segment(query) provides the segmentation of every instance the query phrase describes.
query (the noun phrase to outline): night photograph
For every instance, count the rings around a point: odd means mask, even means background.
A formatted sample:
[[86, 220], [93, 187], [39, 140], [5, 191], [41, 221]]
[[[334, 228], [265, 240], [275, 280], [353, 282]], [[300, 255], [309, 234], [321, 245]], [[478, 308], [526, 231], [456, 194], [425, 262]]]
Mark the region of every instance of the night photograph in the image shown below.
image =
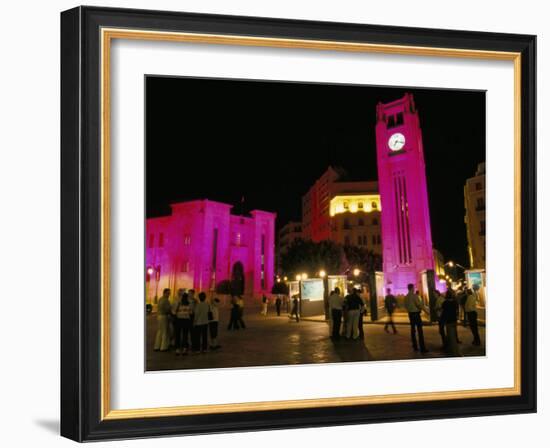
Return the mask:
[[147, 76], [145, 80], [146, 178], [145, 290], [146, 370], [170, 370], [479, 356], [485, 356], [485, 196], [486, 92], [398, 87]]

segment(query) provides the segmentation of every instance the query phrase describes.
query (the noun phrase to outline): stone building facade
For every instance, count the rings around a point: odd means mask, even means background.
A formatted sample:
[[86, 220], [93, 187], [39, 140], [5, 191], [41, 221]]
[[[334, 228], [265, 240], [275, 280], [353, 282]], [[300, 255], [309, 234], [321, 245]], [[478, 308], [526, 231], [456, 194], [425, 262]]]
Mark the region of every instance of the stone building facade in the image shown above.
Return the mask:
[[215, 291], [216, 285], [225, 280], [230, 280], [242, 286], [245, 295], [256, 296], [271, 292], [274, 276], [275, 213], [258, 210], [253, 210], [249, 216], [237, 216], [231, 214], [231, 205], [209, 200], [196, 200], [171, 205], [172, 213], [168, 216], [146, 219], [146, 296], [148, 302], [161, 294], [163, 288], [171, 288], [173, 292], [179, 288], [194, 289], [198, 291]]
[[467, 179], [464, 189], [465, 207], [465, 220], [467, 232], [469, 259], [470, 259], [470, 268], [475, 269], [485, 269], [486, 265], [485, 226], [485, 162], [478, 165], [476, 173], [472, 178]]

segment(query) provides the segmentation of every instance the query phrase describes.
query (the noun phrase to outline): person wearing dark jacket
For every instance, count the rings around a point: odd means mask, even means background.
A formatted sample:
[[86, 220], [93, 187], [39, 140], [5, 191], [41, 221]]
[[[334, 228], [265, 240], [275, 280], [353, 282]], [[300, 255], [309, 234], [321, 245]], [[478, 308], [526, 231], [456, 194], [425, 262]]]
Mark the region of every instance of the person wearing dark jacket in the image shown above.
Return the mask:
[[386, 292], [386, 296], [384, 300], [384, 305], [387, 315], [387, 320], [385, 324], [384, 329], [389, 334], [388, 327], [391, 326], [395, 335], [397, 332], [393, 319], [393, 314], [397, 306], [397, 301], [395, 296], [391, 294], [391, 289], [387, 287]]
[[350, 294], [347, 295], [344, 300], [348, 311], [348, 321], [346, 331], [346, 339], [350, 339], [357, 340], [359, 337], [359, 317], [361, 312], [364, 305], [363, 301], [357, 292], [357, 290], [353, 289]]
[[458, 303], [454, 296], [453, 290], [449, 288], [446, 293], [444, 302], [442, 304], [442, 309], [440, 318], [440, 322], [445, 325], [446, 339], [445, 349], [451, 356], [462, 356], [458, 347], [457, 322], [459, 307]]
[[281, 314], [281, 309], [282, 301], [279, 295], [278, 295], [276, 299], [275, 304], [277, 315], [278, 316], [282, 315]]
[[298, 295], [294, 295], [292, 301], [292, 307], [290, 315], [290, 317], [295, 316], [296, 322], [299, 322], [300, 318], [299, 317], [299, 304]]
[[240, 308], [235, 297], [232, 297], [231, 302], [230, 319], [227, 330], [238, 330], [239, 328], [239, 324]]

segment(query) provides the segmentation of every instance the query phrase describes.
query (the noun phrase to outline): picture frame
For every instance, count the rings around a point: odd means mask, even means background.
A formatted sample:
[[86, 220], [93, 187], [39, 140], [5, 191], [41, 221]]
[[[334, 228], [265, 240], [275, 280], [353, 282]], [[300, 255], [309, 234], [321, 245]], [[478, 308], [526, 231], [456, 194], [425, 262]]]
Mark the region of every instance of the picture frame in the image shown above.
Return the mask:
[[[61, 13], [61, 370], [61, 435], [80, 442], [97, 440], [307, 427], [536, 412], [536, 146], [536, 36], [526, 35], [337, 23], [90, 7], [78, 7]], [[163, 41], [262, 48], [277, 48], [354, 53], [397, 54], [413, 57], [426, 56], [513, 62], [514, 68], [514, 167], [514, 231], [515, 279], [511, 293], [514, 297], [514, 387], [463, 391], [431, 392], [396, 395], [354, 396], [196, 406], [178, 406], [119, 410], [111, 407], [110, 365], [112, 356], [110, 341], [110, 278], [111, 154], [111, 98], [110, 83], [111, 43], [117, 39]]]

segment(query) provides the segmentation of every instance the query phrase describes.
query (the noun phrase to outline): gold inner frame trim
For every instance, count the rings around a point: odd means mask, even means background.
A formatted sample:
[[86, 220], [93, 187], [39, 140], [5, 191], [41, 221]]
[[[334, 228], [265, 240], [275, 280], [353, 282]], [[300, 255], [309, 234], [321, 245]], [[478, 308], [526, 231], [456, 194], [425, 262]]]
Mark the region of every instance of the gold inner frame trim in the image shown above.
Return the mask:
[[[220, 413], [294, 409], [439, 400], [512, 396], [521, 394], [521, 299], [521, 111], [521, 53], [463, 49], [312, 40], [188, 33], [149, 31], [133, 29], [101, 28], [101, 208], [102, 212], [101, 223], [101, 350], [101, 420], [194, 415]], [[111, 373], [110, 364], [110, 144], [110, 52], [112, 39], [120, 39], [245, 46], [388, 54], [435, 57], [446, 57], [513, 61], [514, 65], [514, 276], [514, 387], [505, 388], [415, 393], [272, 401], [148, 408], [115, 410], [110, 408], [111, 395], [110, 384]]]

